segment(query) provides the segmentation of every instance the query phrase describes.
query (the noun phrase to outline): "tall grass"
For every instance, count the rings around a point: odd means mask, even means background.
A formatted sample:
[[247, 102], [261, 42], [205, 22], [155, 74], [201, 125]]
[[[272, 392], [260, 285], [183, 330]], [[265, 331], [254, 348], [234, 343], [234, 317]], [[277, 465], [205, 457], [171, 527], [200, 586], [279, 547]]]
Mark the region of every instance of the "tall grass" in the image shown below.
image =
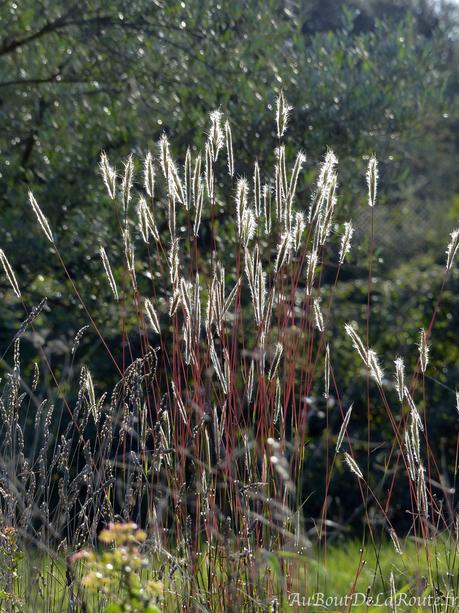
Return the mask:
[[[362, 551], [349, 556], [350, 582], [343, 587], [349, 595], [357, 590], [367, 554], [375, 560], [368, 597], [379, 584], [387, 595], [402, 588], [379, 558], [389, 540], [395, 556], [415, 556], [426, 575], [422, 590], [414, 579], [405, 589], [429, 594], [437, 589], [457, 590], [457, 514], [445, 487], [441, 498], [433, 493], [433, 482], [442, 482], [442, 471], [430, 448], [426, 418], [416, 406], [427, 368], [429, 343], [440, 301], [458, 249], [458, 231], [452, 232], [441, 289], [429, 323], [421, 333], [419, 361], [414, 373], [405, 373], [403, 358], [394, 356], [396, 397], [369, 342], [371, 326], [371, 271], [374, 243], [373, 230], [370, 244], [367, 322], [359, 322], [365, 333], [341, 321], [368, 374], [368, 389], [375, 387], [393, 432], [386, 463], [387, 489], [376, 491], [371, 482], [372, 401], [368, 392], [368, 442], [366, 458], [354, 448], [352, 407], [342, 405], [340, 389], [348, 383], [335, 378], [334, 340], [330, 328], [335, 290], [353, 242], [353, 223], [346, 222], [337, 233], [338, 161], [331, 150], [326, 153], [308, 202], [297, 196], [307, 158], [301, 151], [292, 160], [285, 142], [290, 108], [282, 93], [277, 100], [274, 168], [255, 162], [252, 178], [238, 176], [231, 127], [219, 111], [211, 113], [207, 140], [202, 153], [189, 148], [179, 163], [165, 134], [154, 151], [146, 154], [141, 171], [131, 155], [119, 173], [103, 152], [99, 167], [116, 219], [124, 254], [123, 275], [115, 275], [110, 245], [99, 245], [100, 265], [119, 311], [122, 357], [119, 361], [69, 271], [56, 234], [33, 194], [28, 195], [40, 228], [49, 241], [119, 380], [107, 393], [96, 388], [89, 368], [84, 365], [76, 382], [60, 381], [43, 351], [43, 366], [54, 381], [56, 412], [52, 400], [40, 397], [39, 369], [29, 383], [21, 376], [20, 343], [26, 329], [34, 326], [44, 304], [30, 311], [6, 254], [0, 253], [6, 277], [25, 312], [24, 323], [12, 342], [13, 366], [5, 376], [1, 402], [0, 513], [3, 563], [17, 574], [2, 574], [4, 607], [32, 610], [100, 610], [116, 596], [101, 589], [95, 595], [82, 580], [90, 551], [98, 549], [98, 534], [106, 525], [134, 521], [146, 532], [138, 544], [151, 566], [138, 575], [161, 582], [161, 594], [153, 596], [166, 610], [289, 610], [289, 593], [310, 594], [321, 587], [330, 552], [329, 493], [336, 471], [349, 470], [361, 501]], [[322, 509], [311, 530], [305, 524], [309, 499], [305, 494], [303, 466], [308, 457], [308, 397], [323, 393], [327, 422], [332, 411], [340, 415], [338, 432], [327, 431]], [[394, 485], [401, 480], [409, 492], [409, 543], [391, 522]], [[378, 162], [371, 156], [368, 167], [368, 204], [373, 210], [377, 203]], [[322, 286], [324, 266], [332, 262], [336, 269], [335, 280], [325, 295]], [[129, 329], [128, 310], [134, 310], [137, 330]], [[86, 326], [76, 336], [71, 356], [76, 354]], [[442, 570], [437, 570], [437, 542], [442, 548]], [[32, 446], [24, 443], [34, 431]]]

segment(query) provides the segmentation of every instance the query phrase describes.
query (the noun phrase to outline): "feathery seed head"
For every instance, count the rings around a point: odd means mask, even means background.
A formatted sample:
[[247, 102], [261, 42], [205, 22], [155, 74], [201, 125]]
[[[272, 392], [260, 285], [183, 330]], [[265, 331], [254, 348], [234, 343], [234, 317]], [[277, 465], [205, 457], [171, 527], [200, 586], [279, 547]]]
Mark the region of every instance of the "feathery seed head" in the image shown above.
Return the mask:
[[124, 173], [121, 186], [122, 190], [124, 207], [126, 212], [129, 203], [131, 199], [131, 193], [133, 182], [134, 167], [132, 154], [130, 154], [126, 161], [124, 165]]
[[159, 242], [160, 238], [158, 230], [152, 213], [144, 197], [142, 195], [139, 199], [137, 211], [138, 211], [138, 215], [139, 227], [143, 240], [147, 245], [149, 242], [149, 235], [151, 234], [155, 241]]
[[255, 364], [254, 360], [251, 360], [248, 376], [247, 378], [246, 391], [247, 400], [250, 405], [251, 402], [253, 393], [254, 377]]
[[224, 145], [225, 140], [223, 132], [221, 126], [222, 114], [220, 110], [215, 110], [210, 113], [211, 128], [209, 134], [209, 138], [212, 144], [213, 156], [213, 161], [216, 162], [217, 161], [219, 152]]
[[193, 195], [193, 180], [192, 159], [191, 150], [188, 146], [185, 158], [184, 171], [184, 193], [186, 200], [185, 205], [185, 209], [188, 210], [190, 209], [194, 202]]
[[314, 319], [316, 328], [322, 333], [324, 330], [324, 324], [323, 317], [320, 306], [320, 302], [318, 299], [314, 299], [313, 302]]
[[328, 343], [327, 343], [325, 351], [324, 370], [324, 395], [325, 399], [329, 399], [330, 381], [330, 373], [331, 369], [330, 364], [330, 347]]
[[268, 377], [270, 381], [275, 377], [279, 366], [283, 351], [283, 347], [281, 343], [277, 343], [276, 346], [274, 356], [271, 365]]
[[347, 412], [346, 413], [341, 427], [337, 438], [336, 449], [337, 454], [340, 450], [346, 431], [347, 427], [349, 423], [352, 412], [353, 404], [351, 404]]
[[39, 224], [41, 228], [48, 240], [52, 243], [54, 243], [54, 239], [48, 222], [46, 218], [42, 212], [33, 194], [30, 190], [28, 194], [29, 201], [36, 216]]
[[349, 468], [359, 479], [363, 479], [363, 475], [359, 467], [355, 461], [349, 453], [345, 452], [344, 453], [344, 457], [347, 464]]
[[277, 255], [274, 266], [274, 270], [277, 274], [280, 270], [286, 262], [287, 262], [291, 252], [292, 244], [292, 236], [290, 232], [286, 231], [282, 235], [278, 244], [278, 248]]
[[271, 204], [271, 187], [266, 184], [263, 187], [263, 209], [265, 228], [265, 233], [266, 235], [270, 234], [272, 225]]
[[249, 189], [247, 180], [243, 177], [238, 180], [236, 190], [236, 218], [238, 233], [240, 237], [242, 233], [242, 222], [243, 214], [247, 206], [247, 202]]
[[446, 253], [447, 257], [446, 270], [449, 271], [451, 270], [454, 260], [456, 254], [459, 247], [459, 228], [450, 233], [450, 241], [447, 247]]
[[168, 180], [169, 176], [169, 171], [170, 149], [170, 145], [166, 134], [162, 133], [159, 143], [160, 165], [165, 179]]
[[201, 170], [201, 154], [198, 154], [195, 160], [195, 162], [192, 180], [192, 197], [194, 205], [196, 206], [197, 201], [202, 183]]
[[101, 152], [100, 160], [99, 165], [100, 171], [102, 175], [103, 180], [110, 198], [113, 200], [116, 194], [116, 171], [112, 168], [110, 164], [107, 156], [105, 152]]
[[305, 154], [301, 151], [299, 151], [296, 157], [295, 163], [292, 172], [288, 192], [288, 208], [292, 209], [293, 202], [295, 197], [299, 175], [304, 164], [306, 160]]
[[404, 440], [406, 452], [406, 456], [408, 472], [411, 479], [414, 483], [416, 481], [416, 477], [417, 463], [410, 436], [407, 429], [404, 434]]
[[155, 174], [153, 160], [151, 152], [148, 152], [145, 158], [144, 163], [144, 187], [147, 194], [152, 200], [154, 196]]
[[401, 555], [403, 554], [398, 537], [394, 529], [390, 527], [389, 534], [391, 539], [395, 550], [397, 554]]
[[318, 263], [318, 252], [314, 249], [311, 253], [307, 255], [307, 264], [306, 283], [306, 287], [305, 289], [306, 295], [311, 295], [314, 283], [315, 276]]
[[378, 164], [375, 156], [371, 156], [368, 164], [367, 175], [366, 174], [368, 189], [368, 203], [370, 207], [374, 207], [376, 203], [377, 190], [378, 176]]
[[292, 109], [288, 104], [284, 96], [283, 91], [280, 91], [276, 101], [276, 117], [277, 133], [277, 137], [280, 138], [284, 135], [287, 126], [289, 113]]
[[310, 223], [318, 218], [323, 217], [324, 215], [322, 210], [327, 199], [330, 200], [330, 182], [336, 174], [334, 169], [338, 161], [332, 150], [328, 150], [324, 160], [321, 165], [316, 184], [316, 187], [311, 199], [308, 214], [308, 223]]
[[254, 165], [253, 184], [253, 191], [254, 211], [257, 218], [261, 215], [261, 185], [260, 170], [259, 165], [257, 160]]
[[207, 190], [210, 201], [213, 202], [215, 195], [215, 181], [213, 164], [214, 156], [213, 148], [211, 140], [207, 140], [205, 148], [205, 177]]
[[105, 250], [103, 246], [100, 246], [100, 250], [99, 250], [102, 261], [107, 278], [111, 289], [115, 299], [117, 302], [119, 299], [118, 291], [116, 284], [111, 268], [108, 257]]
[[404, 362], [401, 357], [397, 357], [394, 362], [396, 369], [395, 376], [396, 374], [396, 382], [395, 386], [397, 391], [400, 402], [402, 402], [404, 398], [404, 391], [405, 387], [404, 380]]
[[5, 274], [15, 294], [19, 298], [21, 298], [21, 294], [14, 272], [3, 250], [0, 248], [0, 260], [2, 264]]
[[251, 209], [247, 208], [243, 211], [241, 222], [241, 241], [244, 247], [246, 247], [255, 234], [256, 226], [256, 222], [254, 213]]
[[303, 235], [305, 229], [305, 225], [304, 216], [302, 212], [295, 212], [294, 223], [292, 231], [293, 239], [293, 244], [295, 252], [298, 252], [301, 246]]
[[224, 127], [225, 131], [225, 139], [227, 154], [227, 160], [228, 172], [231, 177], [234, 175], [234, 162], [233, 149], [232, 134], [230, 125], [227, 120]]
[[321, 166], [318, 178], [317, 185], [317, 191], [320, 192], [327, 188], [331, 178], [335, 173], [335, 168], [338, 163], [338, 159], [334, 153], [330, 148], [326, 154], [323, 162]]
[[377, 355], [374, 350], [365, 348], [364, 344], [351, 324], [345, 324], [345, 329], [352, 341], [354, 347], [367, 367], [372, 378], [376, 381], [379, 386], [382, 386], [383, 372], [379, 364], [379, 361]]
[[344, 225], [344, 232], [342, 236], [341, 241], [339, 256], [339, 264], [342, 265], [346, 256], [351, 250], [351, 243], [354, 230], [353, 226], [351, 222], [346, 222]]
[[368, 364], [367, 350], [364, 345], [360, 337], [354, 328], [351, 324], [347, 323], [345, 326], [345, 330], [348, 335], [351, 339], [354, 347], [365, 364]]
[[160, 334], [160, 326], [158, 317], [156, 311], [148, 297], [145, 301], [145, 311], [147, 315], [150, 324], [153, 330], [156, 334]]
[[171, 247], [169, 255], [169, 269], [171, 282], [174, 288], [177, 285], [179, 277], [179, 241], [176, 237], [171, 243]]
[[135, 276], [135, 259], [134, 250], [130, 234], [128, 230], [123, 230], [123, 236], [125, 255], [128, 270], [131, 274]]
[[407, 402], [410, 409], [411, 417], [416, 424], [420, 431], [424, 431], [423, 423], [421, 417], [408, 388], [405, 385], [404, 392], [404, 396]]
[[419, 347], [420, 361], [421, 369], [422, 373], [425, 373], [428, 364], [429, 358], [429, 348], [426, 331], [422, 328], [420, 331], [420, 339], [418, 347]]
[[200, 184], [197, 197], [195, 204], [196, 209], [195, 212], [195, 217], [193, 227], [193, 234], [195, 237], [198, 236], [202, 213], [204, 194], [204, 188], [202, 184]]
[[178, 200], [182, 204], [187, 208], [187, 202], [182, 182], [179, 175], [177, 167], [174, 161], [169, 157], [168, 168], [168, 187], [169, 195]]
[[368, 365], [371, 377], [376, 381], [379, 386], [382, 386], [383, 372], [379, 364], [379, 360], [377, 355], [372, 349], [368, 349], [367, 353], [368, 357]]

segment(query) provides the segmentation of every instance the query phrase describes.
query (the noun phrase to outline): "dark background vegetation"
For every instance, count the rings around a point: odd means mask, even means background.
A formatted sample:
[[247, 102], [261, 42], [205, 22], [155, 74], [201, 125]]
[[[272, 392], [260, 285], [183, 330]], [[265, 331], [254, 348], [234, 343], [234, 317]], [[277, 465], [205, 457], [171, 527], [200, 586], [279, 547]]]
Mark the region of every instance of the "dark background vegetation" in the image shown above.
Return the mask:
[[[47, 307], [23, 341], [23, 374], [30, 373], [41, 347], [62, 380], [88, 362], [98, 389], [111, 388], [116, 375], [92, 332], [83, 337], [77, 360], [72, 366], [70, 352], [73, 336], [88, 320], [64, 276], [52, 248], [39, 231], [26, 200], [27, 188], [33, 189], [56, 234], [67, 265], [102, 332], [117, 356], [120, 350], [119, 318], [98, 257], [98, 245], [108, 245], [115, 274], [122, 280], [123, 245], [117, 236], [113, 210], [97, 171], [100, 150], [105, 150], [117, 167], [131, 151], [138, 158], [154, 148], [163, 130], [170, 135], [177, 158], [182, 163], [187, 145], [202, 146], [209, 111], [220, 107], [232, 121], [237, 174], [249, 174], [256, 156], [263, 165], [271, 160], [274, 138], [273, 103], [281, 87], [294, 110], [289, 131], [290, 156], [299, 147], [306, 152], [305, 185], [312, 185], [317, 167], [328, 146], [334, 149], [340, 161], [339, 223], [352, 218], [357, 228], [355, 247], [342, 273], [332, 324], [334, 367], [347, 403], [354, 401], [356, 418], [362, 420], [362, 439], [366, 439], [366, 378], [342, 331], [344, 321], [364, 322], [367, 302], [367, 254], [370, 226], [364, 174], [369, 154], [375, 153], [380, 163], [380, 187], [375, 219], [374, 295], [370, 338], [392, 379], [392, 360], [399, 352], [413, 368], [417, 358], [416, 342], [419, 328], [427, 325], [440, 288], [445, 246], [459, 215], [458, 177], [459, 117], [457, 112], [459, 23], [457, 5], [423, 0], [265, 0], [261, 1], [85, 0], [19, 0], [0, 2], [0, 245], [9, 255], [29, 309], [47, 295]], [[426, 406], [434, 451], [450, 465], [457, 425], [454, 392], [459, 379], [457, 334], [459, 277], [455, 273], [447, 289], [432, 341]], [[321, 453], [325, 424], [321, 401], [322, 381], [319, 376], [315, 398], [310, 398], [310, 452], [304, 480], [306, 494], [322, 489]], [[0, 346], [3, 355], [24, 315], [3, 275], [0, 281]], [[332, 515], [344, 522], [348, 516], [345, 483], [348, 475], [334, 481]], [[380, 435], [390, 430], [381, 407], [374, 403], [374, 424]], [[40, 395], [53, 396], [52, 382], [43, 367]], [[6, 370], [13, 360], [9, 351], [0, 366]], [[337, 414], [330, 425], [334, 432], [340, 420]], [[306, 208], [310, 191], [304, 190], [302, 197]], [[160, 280], [163, 270], [150, 271]]]

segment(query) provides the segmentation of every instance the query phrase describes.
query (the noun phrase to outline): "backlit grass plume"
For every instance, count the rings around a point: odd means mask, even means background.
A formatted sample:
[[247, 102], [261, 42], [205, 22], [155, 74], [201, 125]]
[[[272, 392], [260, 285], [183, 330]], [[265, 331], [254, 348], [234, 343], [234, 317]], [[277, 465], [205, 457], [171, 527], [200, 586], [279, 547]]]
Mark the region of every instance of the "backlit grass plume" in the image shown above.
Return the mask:
[[[276, 101], [272, 151], [257, 152], [249, 164], [235, 149], [237, 125], [220, 109], [210, 112], [201, 142], [187, 142], [181, 152], [164, 132], [141, 160], [134, 153], [117, 162], [119, 174], [103, 152], [98, 165], [111, 221], [104, 230], [104, 245], [83, 260], [106, 275], [104, 285], [112, 303], [92, 314], [94, 295], [86, 296], [83, 281], [66, 267], [66, 257], [31, 191], [28, 198], [39, 225], [63, 270], [67, 288], [78, 305], [79, 321], [68, 341], [58, 329], [58, 343], [38, 330], [57, 301], [41, 299], [29, 307], [5, 253], [0, 249], [1, 266], [22, 310], [15, 321], [21, 322], [2, 358], [5, 367], [0, 398], [0, 597], [11, 605], [19, 592], [30, 610], [161, 610], [263, 611], [288, 609], [288, 594], [324, 580], [316, 560], [326, 560], [331, 541], [340, 546], [347, 533], [358, 534], [364, 550], [344, 564], [353, 571], [346, 590], [364, 576], [364, 556], [374, 553], [376, 566], [364, 589], [378, 581], [395, 591], [380, 563], [386, 540], [398, 554], [409, 548], [416, 563], [425, 555], [429, 572], [406, 572], [407, 589], [428, 591], [435, 593], [441, 583], [434, 544], [444, 539], [448, 570], [441, 588], [451, 589], [450, 576], [457, 576], [454, 475], [445, 475], [431, 435], [428, 365], [436, 316], [441, 317], [441, 292], [427, 328], [420, 331], [419, 352], [409, 343], [402, 347], [404, 358], [385, 355], [371, 315], [377, 278], [372, 274], [373, 224], [369, 251], [369, 287], [356, 303], [345, 297], [346, 325], [341, 319], [341, 276], [355, 280], [355, 263], [366, 240], [361, 223], [355, 228], [341, 202], [338, 159], [330, 148], [320, 160], [293, 149], [286, 137], [291, 110], [282, 91]], [[373, 155], [367, 166], [368, 205], [373, 209], [378, 196], [378, 165]], [[452, 273], [459, 240], [458, 230], [450, 235], [442, 288]], [[30, 594], [22, 593], [9, 569], [21, 566], [30, 576]], [[32, 552], [29, 559], [14, 562], [17, 542]], [[20, 366], [24, 343], [37, 366]], [[395, 375], [383, 376], [385, 364], [395, 364]], [[458, 453], [449, 439], [441, 453]], [[109, 390], [101, 390], [103, 379], [114, 382]], [[353, 241], [359, 243], [352, 259], [348, 257]]]

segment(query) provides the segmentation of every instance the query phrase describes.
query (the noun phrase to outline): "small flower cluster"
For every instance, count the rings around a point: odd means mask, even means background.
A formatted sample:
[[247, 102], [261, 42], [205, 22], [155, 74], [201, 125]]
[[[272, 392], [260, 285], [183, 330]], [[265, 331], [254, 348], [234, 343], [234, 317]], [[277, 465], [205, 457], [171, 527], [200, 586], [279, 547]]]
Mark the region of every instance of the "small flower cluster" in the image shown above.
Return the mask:
[[89, 550], [84, 550], [77, 552], [71, 556], [71, 562], [83, 561], [86, 572], [83, 577], [82, 584], [87, 590], [105, 594], [110, 600], [110, 605], [116, 605], [118, 611], [124, 611], [156, 613], [160, 610], [155, 604], [162, 591], [162, 584], [148, 576], [148, 572], [142, 578], [142, 571], [148, 571], [149, 561], [141, 551], [141, 544], [146, 540], [146, 533], [138, 528], [135, 523], [110, 523], [107, 529], [102, 530], [99, 535], [99, 540], [108, 547], [101, 552]]

